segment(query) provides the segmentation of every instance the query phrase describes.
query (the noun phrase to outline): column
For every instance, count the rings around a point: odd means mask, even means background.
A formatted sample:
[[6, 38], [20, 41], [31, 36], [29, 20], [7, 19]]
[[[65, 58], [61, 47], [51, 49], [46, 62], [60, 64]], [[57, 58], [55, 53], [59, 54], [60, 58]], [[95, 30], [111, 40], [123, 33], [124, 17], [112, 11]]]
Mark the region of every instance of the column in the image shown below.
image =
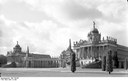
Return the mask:
[[45, 61], [45, 67], [47, 67], [47, 61]]
[[99, 52], [99, 57], [101, 57], [100, 49], [100, 45], [99, 47], [99, 51], [98, 54]]
[[40, 66], [40, 62], [41, 61], [37, 60], [37, 65], [38, 69]]
[[34, 59], [34, 69], [36, 66], [36, 61]]
[[78, 50], [78, 59], [80, 59], [80, 47]]
[[84, 47], [84, 59], [86, 59], [86, 47]]
[[42, 62], [42, 69], [43, 67], [43, 60]]
[[84, 59], [84, 47], [82, 47], [82, 59]]
[[39, 62], [38, 66], [40, 69], [41, 65], [41, 61], [39, 59], [38, 63]]
[[50, 59], [50, 67], [52, 67], [51, 64], [52, 63]]
[[78, 58], [78, 53], [77, 48], [75, 54], [76, 52], [76, 58]]
[[82, 60], [82, 48], [80, 48], [80, 57]]
[[93, 56], [95, 59], [95, 46], [93, 46]]
[[103, 45], [103, 51], [102, 52], [104, 57], [105, 53], [105, 47]]
[[80, 48], [80, 56], [81, 60], [83, 55], [82, 54], [82, 48]]
[[91, 55], [90, 54], [90, 46], [89, 49], [89, 59]]
[[32, 59], [31, 61], [31, 69], [32, 67]]
[[57, 60], [56, 63], [56, 67], [58, 67], [58, 64], [57, 66], [58, 62]]
[[85, 47], [83, 47], [83, 60], [85, 57]]
[[111, 48], [109, 47], [111, 46], [107, 45], [107, 49]]
[[44, 68], [46, 65], [46, 63], [44, 59], [43, 63], [44, 61]]
[[32, 59], [32, 66], [34, 69], [34, 61]]
[[91, 48], [91, 57], [93, 57], [92, 49], [92, 45]]
[[48, 67], [50, 67], [50, 63], [51, 64], [49, 60], [48, 62]]
[[37, 67], [37, 61], [35, 59], [35, 67]]
[[42, 68], [42, 60], [39, 62], [41, 62], [40, 65], [41, 63], [40, 68]]
[[36, 69], [38, 66], [38, 61], [36, 59]]
[[27, 66], [31, 68], [31, 60], [29, 60], [29, 66]]
[[89, 47], [87, 47], [87, 56], [89, 59]]
[[36, 64], [36, 66], [37, 68], [39, 63], [37, 59]]
[[56, 61], [54, 61], [54, 64], [56, 68]]
[[47, 67], [49, 67], [49, 61], [47, 61]]
[[[60, 60], [60, 67], [62, 67], [63, 62], [64, 61]], [[51, 61], [51, 67], [53, 67], [53, 61]]]
[[44, 59], [42, 62], [42, 66], [44, 69]]
[[98, 58], [98, 47], [96, 45], [96, 51], [95, 49], [96, 53], [96, 58]]
[[101, 50], [99, 45], [99, 52], [98, 50], [99, 57], [99, 61], [101, 58]]
[[79, 49], [77, 49], [77, 58], [79, 59], [80, 58], [79, 55]]
[[91, 47], [92, 59], [94, 59], [94, 49], [92, 45]]
[[81, 57], [81, 48], [79, 48], [79, 54], [78, 52], [79, 56], [79, 60]]
[[87, 47], [85, 47], [85, 58], [84, 56], [85, 60], [87, 56]]
[[87, 48], [86, 52], [87, 50], [87, 54], [86, 59], [88, 56], [88, 46]]
[[96, 58], [100, 57], [99, 56], [98, 52], [99, 50], [98, 51], [98, 46], [96, 46]]
[[119, 68], [121, 68], [121, 61], [119, 61]]

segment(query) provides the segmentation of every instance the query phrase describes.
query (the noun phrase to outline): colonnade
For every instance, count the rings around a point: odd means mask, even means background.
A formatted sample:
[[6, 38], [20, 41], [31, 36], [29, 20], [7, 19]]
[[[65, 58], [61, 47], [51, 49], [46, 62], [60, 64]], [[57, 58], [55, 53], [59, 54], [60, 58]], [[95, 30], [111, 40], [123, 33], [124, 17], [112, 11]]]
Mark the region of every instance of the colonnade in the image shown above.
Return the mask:
[[28, 60], [28, 64], [27, 62], [28, 65], [26, 65], [30, 68], [55, 68], [59, 67], [59, 61], [57, 60]]
[[78, 59], [84, 59], [92, 57], [93, 58], [97, 58], [102, 57], [102, 56], [105, 52], [105, 50], [109, 47], [107, 46], [90, 46], [86, 47], [81, 47], [77, 49], [76, 50], [76, 54], [78, 55], [76, 55]]

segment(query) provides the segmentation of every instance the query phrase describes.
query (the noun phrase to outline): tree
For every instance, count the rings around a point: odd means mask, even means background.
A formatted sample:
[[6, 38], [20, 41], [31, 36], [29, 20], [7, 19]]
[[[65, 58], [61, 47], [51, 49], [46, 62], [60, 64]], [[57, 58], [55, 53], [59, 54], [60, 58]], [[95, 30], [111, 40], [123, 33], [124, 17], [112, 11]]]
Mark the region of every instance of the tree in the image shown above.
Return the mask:
[[106, 71], [110, 72], [108, 73], [110, 74], [113, 70], [112, 57], [112, 51], [110, 51], [112, 50], [108, 51], [106, 63]]
[[119, 67], [119, 63], [118, 59], [117, 52], [115, 52], [113, 57], [114, 65], [117, 69]]
[[0, 67], [5, 64], [7, 64], [7, 57], [3, 55], [0, 55]]
[[106, 56], [103, 56], [102, 61], [102, 71], [105, 71], [106, 69]]
[[75, 57], [75, 53], [73, 51], [71, 54], [71, 71], [74, 73], [76, 70], [76, 64]]

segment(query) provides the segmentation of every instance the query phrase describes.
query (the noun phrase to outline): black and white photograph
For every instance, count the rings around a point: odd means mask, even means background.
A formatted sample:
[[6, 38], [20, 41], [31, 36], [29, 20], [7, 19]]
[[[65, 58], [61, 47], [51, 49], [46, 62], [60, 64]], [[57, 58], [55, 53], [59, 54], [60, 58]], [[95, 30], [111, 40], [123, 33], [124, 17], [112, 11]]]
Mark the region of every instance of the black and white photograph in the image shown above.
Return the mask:
[[36, 78], [41, 77], [39, 78], [52, 77], [64, 77], [68, 78], [73, 77], [85, 77], [83, 78], [90, 77], [94, 78], [98, 77], [101, 78], [106, 77], [110, 78], [115, 77], [119, 77], [123, 78], [128, 77], [128, 0], [0, 0], [0, 77], [2, 81], [7, 81], [7, 79], [12, 79], [17, 80], [21, 77], [27, 78], [28, 77]]

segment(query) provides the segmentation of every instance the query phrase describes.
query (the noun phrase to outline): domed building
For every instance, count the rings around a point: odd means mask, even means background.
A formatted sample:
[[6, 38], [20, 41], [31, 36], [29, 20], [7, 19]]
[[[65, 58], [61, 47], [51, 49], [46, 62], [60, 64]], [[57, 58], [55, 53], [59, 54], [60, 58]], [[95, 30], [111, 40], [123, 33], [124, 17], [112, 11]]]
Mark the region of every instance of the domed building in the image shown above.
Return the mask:
[[96, 44], [100, 42], [101, 40], [101, 34], [99, 34], [99, 32], [97, 28], [95, 26], [95, 22], [93, 22], [93, 28], [88, 34], [88, 41], [93, 44]]
[[21, 53], [22, 50], [19, 44], [18, 45], [18, 40], [17, 43], [15, 47], [13, 48], [13, 52], [16, 53]]
[[101, 40], [101, 35], [96, 27], [95, 22], [93, 22], [93, 26], [92, 30], [88, 33], [87, 38], [88, 36], [88, 40], [82, 40], [74, 42], [74, 46], [73, 47], [75, 51], [76, 55], [77, 60], [78, 59], [81, 66], [91, 63], [98, 60], [100, 61], [102, 58], [103, 57], [107, 55], [108, 51], [108, 49], [111, 49], [112, 51], [112, 56], [117, 56], [118, 58], [119, 63], [119, 67], [123, 67], [122, 68], [126, 66], [124, 66], [125, 64], [125, 59], [128, 59], [128, 47], [117, 44], [117, 39], [116, 39], [112, 37], [106, 36], [108, 37], [103, 37]]
[[17, 43], [15, 47], [14, 46], [13, 51], [7, 52], [7, 59], [8, 63], [15, 62], [17, 65], [17, 67], [21, 67], [34, 68], [48, 68], [52, 67], [56, 68], [59, 67], [59, 59], [57, 58], [51, 58], [51, 56], [46, 54], [40, 54], [30, 53], [29, 51], [29, 47], [27, 47], [27, 51], [25, 52], [23, 52], [21, 47], [18, 43], [18, 40]]
[[70, 67], [70, 63], [71, 59], [69, 58], [71, 58], [71, 54], [74, 53], [74, 52], [71, 47], [71, 38], [69, 41], [69, 45], [67, 49], [63, 51], [62, 52], [60, 55], [60, 66], [64, 68], [65, 67]]

